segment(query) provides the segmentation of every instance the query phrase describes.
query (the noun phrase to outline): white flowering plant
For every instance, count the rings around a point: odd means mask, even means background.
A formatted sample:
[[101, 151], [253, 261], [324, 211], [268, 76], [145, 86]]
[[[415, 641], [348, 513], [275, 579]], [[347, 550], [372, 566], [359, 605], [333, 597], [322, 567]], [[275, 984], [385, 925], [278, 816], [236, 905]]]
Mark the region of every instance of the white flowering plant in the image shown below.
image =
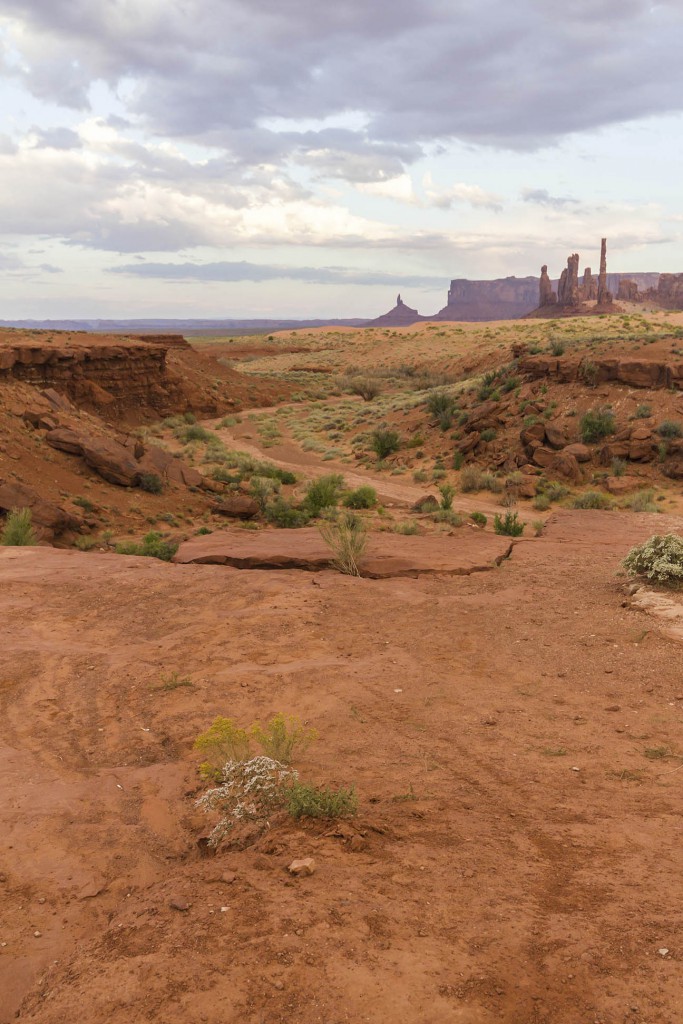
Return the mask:
[[683, 586], [683, 537], [672, 533], [664, 535], [653, 535], [644, 544], [632, 548], [622, 563], [629, 576], [641, 576], [651, 581], [672, 586]]
[[286, 806], [291, 786], [299, 778], [296, 771], [267, 756], [256, 756], [244, 761], [230, 760], [221, 769], [221, 785], [207, 791], [197, 801], [197, 806], [207, 813], [219, 811], [221, 818], [208, 837], [209, 845], [216, 847], [238, 823], [245, 821], [257, 821], [267, 828], [269, 816]]

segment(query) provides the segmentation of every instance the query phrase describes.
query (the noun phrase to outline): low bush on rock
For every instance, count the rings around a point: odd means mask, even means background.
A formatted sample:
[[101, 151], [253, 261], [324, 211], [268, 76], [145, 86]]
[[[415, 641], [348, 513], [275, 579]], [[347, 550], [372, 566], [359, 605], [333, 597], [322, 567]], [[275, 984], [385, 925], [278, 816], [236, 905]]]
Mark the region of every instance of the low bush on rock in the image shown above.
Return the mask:
[[609, 409], [603, 407], [587, 411], [581, 418], [579, 422], [579, 430], [584, 443], [594, 443], [605, 437], [614, 433], [616, 429], [616, 424], [614, 413]]
[[319, 528], [322, 538], [331, 550], [334, 556], [334, 563], [340, 572], [347, 575], [360, 576], [359, 563], [366, 546], [367, 534], [362, 520], [349, 512], [341, 515], [335, 520], [321, 524]]
[[156, 531], [151, 531], [142, 538], [142, 543], [124, 542], [117, 544], [115, 549], [117, 554], [132, 555], [157, 558], [161, 560], [170, 562], [178, 549], [178, 543], [164, 538], [162, 534]]
[[669, 439], [675, 439], [683, 436], [683, 428], [678, 421], [670, 420], [664, 420], [657, 428], [657, 432], [662, 438]]
[[10, 510], [6, 518], [5, 525], [0, 536], [0, 543], [4, 546], [29, 546], [37, 543], [37, 538], [32, 525], [32, 517], [31, 510], [27, 508]]
[[676, 534], [665, 535], [653, 535], [644, 544], [632, 548], [622, 563], [629, 576], [641, 576], [654, 582], [672, 586], [683, 586], [683, 537]]

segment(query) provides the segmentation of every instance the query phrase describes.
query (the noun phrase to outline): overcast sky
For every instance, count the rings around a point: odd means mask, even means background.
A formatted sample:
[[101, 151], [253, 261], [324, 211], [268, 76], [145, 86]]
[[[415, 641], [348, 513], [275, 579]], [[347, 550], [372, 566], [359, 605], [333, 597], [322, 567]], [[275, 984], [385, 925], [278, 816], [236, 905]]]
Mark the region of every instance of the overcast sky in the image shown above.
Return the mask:
[[0, 0], [0, 318], [83, 316], [375, 316], [389, 308], [399, 289], [408, 303], [428, 315], [443, 306], [450, 278], [538, 274], [542, 262], [557, 276], [571, 250], [597, 270], [600, 236], [608, 236], [610, 271], [683, 271], [683, 0], [335, 0]]

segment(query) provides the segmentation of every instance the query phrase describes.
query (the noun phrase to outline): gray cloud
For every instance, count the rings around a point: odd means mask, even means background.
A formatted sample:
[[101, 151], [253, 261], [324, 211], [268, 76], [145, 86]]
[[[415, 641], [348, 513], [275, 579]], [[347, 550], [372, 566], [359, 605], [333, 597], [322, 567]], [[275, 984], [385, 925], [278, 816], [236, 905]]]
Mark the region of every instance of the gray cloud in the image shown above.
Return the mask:
[[526, 188], [521, 191], [521, 196], [524, 202], [532, 203], [537, 205], [549, 207], [556, 209], [564, 209], [568, 207], [580, 205], [578, 200], [568, 197], [553, 196], [545, 189], [536, 189]]
[[[131, 112], [156, 133], [219, 142], [255, 159], [251, 146], [279, 133], [258, 129], [269, 118], [323, 119], [353, 110], [365, 112], [367, 127], [351, 133], [376, 143], [406, 144], [412, 148], [398, 159], [411, 160], [418, 142], [457, 138], [487, 145], [529, 149], [559, 139], [563, 134], [683, 108], [683, 64], [679, 58], [683, 11], [678, 0], [579, 0], [571, 5], [561, 0], [476, 0], [420, 0], [395, 0], [391, 7], [354, 0], [332, 5], [306, 0], [261, 0], [257, 6], [247, 0], [170, 0], [163, 5], [144, 0], [123, 9], [110, 0], [3, 0], [3, 8], [29, 28], [22, 38], [23, 63], [14, 69], [34, 94], [86, 110], [90, 83], [100, 78], [114, 86], [124, 79], [137, 82]], [[332, 158], [332, 170], [344, 170], [346, 161]], [[271, 139], [276, 149], [283, 140]]]
[[307, 283], [326, 284], [380, 285], [422, 288], [432, 288], [445, 287], [444, 277], [397, 274], [359, 270], [343, 267], [295, 267], [280, 265], [264, 265], [241, 261], [235, 262], [224, 261], [201, 264], [191, 263], [148, 263], [124, 265], [110, 268], [110, 272], [144, 278], [164, 279], [169, 281], [236, 282], [260, 282], [278, 280], [294, 280]]
[[60, 150], [66, 150], [79, 149], [82, 145], [80, 137], [78, 133], [66, 127], [59, 127], [48, 129], [41, 129], [35, 126], [31, 131], [35, 138], [34, 148], [48, 148]]

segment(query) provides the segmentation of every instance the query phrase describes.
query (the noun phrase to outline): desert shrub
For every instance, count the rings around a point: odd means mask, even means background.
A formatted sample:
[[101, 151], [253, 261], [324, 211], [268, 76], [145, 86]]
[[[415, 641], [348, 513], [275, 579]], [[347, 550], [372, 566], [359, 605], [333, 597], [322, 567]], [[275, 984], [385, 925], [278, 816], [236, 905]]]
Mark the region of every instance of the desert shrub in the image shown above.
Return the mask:
[[385, 428], [378, 428], [372, 432], [370, 439], [371, 447], [377, 456], [379, 461], [399, 450], [401, 443], [400, 435], [395, 431]]
[[470, 518], [475, 525], [484, 528], [487, 524], [488, 520], [486, 515], [479, 511], [475, 511], [470, 514]]
[[532, 503], [534, 509], [538, 511], [547, 511], [551, 505], [551, 501], [549, 497], [546, 493], [541, 493], [535, 497]]
[[406, 536], [410, 536], [419, 534], [419, 527], [417, 523], [413, 521], [404, 521], [397, 524], [394, 528], [395, 533]]
[[142, 538], [142, 543], [124, 542], [117, 544], [115, 549], [118, 554], [143, 556], [144, 557], [154, 557], [164, 561], [171, 561], [178, 548], [178, 543], [164, 539], [163, 535], [156, 531], [151, 531]]
[[497, 512], [494, 516], [494, 530], [495, 534], [515, 537], [522, 536], [526, 523], [518, 521], [518, 513], [507, 512], [501, 517]]
[[579, 429], [582, 439], [586, 443], [594, 443], [601, 439], [614, 433], [616, 429], [616, 424], [614, 415], [612, 411], [604, 407], [588, 410], [581, 418], [579, 424]]
[[192, 424], [196, 424], [196, 417], [194, 413], [190, 412], [186, 412], [181, 416], [185, 423]]
[[426, 406], [431, 415], [436, 418], [441, 428], [444, 432], [449, 429], [452, 424], [453, 416], [456, 410], [456, 403], [454, 398], [445, 391], [434, 391], [428, 398], [426, 402]]
[[625, 474], [627, 466], [626, 461], [620, 458], [613, 458], [611, 464], [611, 473], [616, 477], [621, 477]]
[[288, 789], [298, 778], [297, 772], [266, 756], [259, 756], [244, 760], [230, 760], [220, 770], [220, 785], [207, 791], [196, 801], [196, 805], [206, 813], [217, 812], [222, 816], [208, 837], [209, 846], [216, 847], [239, 822], [246, 821], [260, 822], [265, 827], [269, 817], [273, 812], [286, 806], [288, 798]]
[[342, 513], [336, 520], [320, 524], [319, 528], [322, 538], [331, 550], [334, 556], [334, 564], [341, 573], [354, 576], [360, 576], [358, 564], [366, 546], [367, 536], [362, 520], [350, 512]]
[[163, 483], [161, 479], [157, 474], [145, 472], [140, 475], [138, 484], [139, 488], [148, 493], [159, 494], [163, 492]]
[[82, 508], [86, 513], [91, 513], [95, 507], [93, 503], [88, 498], [80, 496], [72, 498], [72, 503], [77, 506]]
[[213, 531], [207, 526], [203, 526], [198, 529], [194, 532], [198, 536], [210, 535]]
[[552, 355], [558, 357], [564, 354], [565, 350], [565, 345], [563, 341], [559, 339], [554, 338], [550, 341], [549, 348]]
[[458, 471], [462, 468], [464, 461], [464, 457], [461, 451], [455, 451], [453, 455], [452, 464], [454, 470]]
[[279, 482], [267, 477], [253, 476], [250, 481], [250, 494], [255, 499], [259, 506], [261, 513], [264, 512], [269, 501], [279, 488]]
[[483, 471], [478, 467], [474, 466], [467, 466], [462, 471], [460, 482], [461, 489], [463, 493], [473, 492], [483, 490], [488, 490], [494, 493], [500, 493], [503, 489], [503, 483], [491, 473]]
[[571, 493], [569, 488], [558, 482], [554, 481], [547, 484], [544, 489], [544, 492], [551, 502], [558, 502], [564, 500]]
[[377, 492], [371, 485], [363, 485], [358, 488], [347, 495], [343, 502], [344, 506], [353, 509], [369, 509], [374, 507], [377, 503]]
[[454, 498], [456, 491], [455, 487], [449, 484], [443, 484], [438, 487], [441, 497], [441, 510], [448, 510], [452, 509], [453, 498]]
[[303, 503], [305, 507], [312, 515], [316, 515], [326, 508], [334, 507], [338, 504], [341, 491], [344, 485], [344, 478], [339, 474], [329, 474], [311, 481], [308, 485]]
[[381, 393], [381, 387], [379, 383], [376, 379], [367, 377], [352, 379], [349, 383], [348, 389], [353, 394], [359, 395], [366, 401], [370, 401], [376, 397]]
[[249, 734], [259, 743], [265, 755], [285, 765], [290, 765], [294, 759], [295, 752], [302, 753], [317, 737], [317, 732], [304, 726], [297, 718], [278, 713], [263, 728], [258, 722], [249, 728]]
[[419, 512], [428, 513], [437, 510], [439, 507], [438, 499], [433, 495], [429, 494], [422, 497], [415, 503], [413, 507], [415, 511]]
[[596, 387], [598, 382], [599, 372], [599, 367], [594, 363], [589, 361], [582, 364], [579, 369], [579, 377], [588, 387]]
[[610, 497], [602, 493], [594, 491], [589, 491], [576, 497], [572, 503], [572, 508], [577, 509], [610, 509], [612, 506], [612, 501]]
[[656, 428], [659, 435], [666, 439], [673, 439], [683, 437], [683, 428], [678, 421], [669, 420], [665, 420]]
[[266, 506], [265, 513], [265, 518], [270, 524], [280, 528], [290, 529], [303, 527], [307, 525], [310, 520], [310, 514], [304, 509], [300, 508], [296, 508], [282, 497], [278, 497]]
[[545, 524], [543, 520], [537, 520], [532, 522], [532, 526], [534, 530], [534, 535], [539, 538], [542, 535]]
[[652, 414], [652, 407], [648, 404], [640, 404], [637, 408], [633, 417], [637, 419], [642, 419], [649, 418]]
[[200, 766], [200, 774], [205, 778], [219, 778], [222, 767], [228, 762], [236, 762], [247, 761], [251, 756], [251, 739], [248, 731], [240, 727], [231, 719], [219, 715], [207, 730], [198, 736], [194, 743], [194, 748], [205, 755], [205, 760]]
[[0, 544], [4, 546], [29, 546], [37, 543], [37, 538], [32, 526], [32, 516], [30, 508], [12, 509], [7, 515], [4, 527], [0, 536]]
[[97, 538], [89, 535], [82, 535], [74, 539], [74, 546], [81, 551], [89, 551], [98, 546], [98, 542]]
[[676, 534], [654, 535], [643, 544], [632, 548], [622, 563], [629, 576], [642, 576], [651, 581], [664, 584], [680, 586], [683, 582], [683, 537]]
[[445, 523], [454, 527], [459, 527], [463, 525], [464, 519], [462, 515], [450, 509], [439, 508], [434, 512], [432, 513], [431, 518], [435, 523]]
[[494, 441], [497, 435], [497, 431], [493, 428], [487, 428], [481, 432], [481, 440], [485, 442], [489, 442]]
[[213, 433], [200, 425], [195, 423], [192, 423], [185, 427], [177, 428], [175, 432], [177, 438], [186, 443], [194, 441], [208, 441], [214, 438]]
[[287, 809], [289, 814], [296, 819], [303, 817], [324, 818], [330, 819], [354, 816], [358, 809], [358, 801], [354, 787], [334, 789], [326, 786], [317, 786], [305, 783], [294, 781], [287, 790]]
[[654, 513], [658, 511], [657, 505], [654, 500], [654, 492], [651, 488], [639, 492], [632, 496], [625, 502], [625, 506], [636, 512], [649, 512]]

